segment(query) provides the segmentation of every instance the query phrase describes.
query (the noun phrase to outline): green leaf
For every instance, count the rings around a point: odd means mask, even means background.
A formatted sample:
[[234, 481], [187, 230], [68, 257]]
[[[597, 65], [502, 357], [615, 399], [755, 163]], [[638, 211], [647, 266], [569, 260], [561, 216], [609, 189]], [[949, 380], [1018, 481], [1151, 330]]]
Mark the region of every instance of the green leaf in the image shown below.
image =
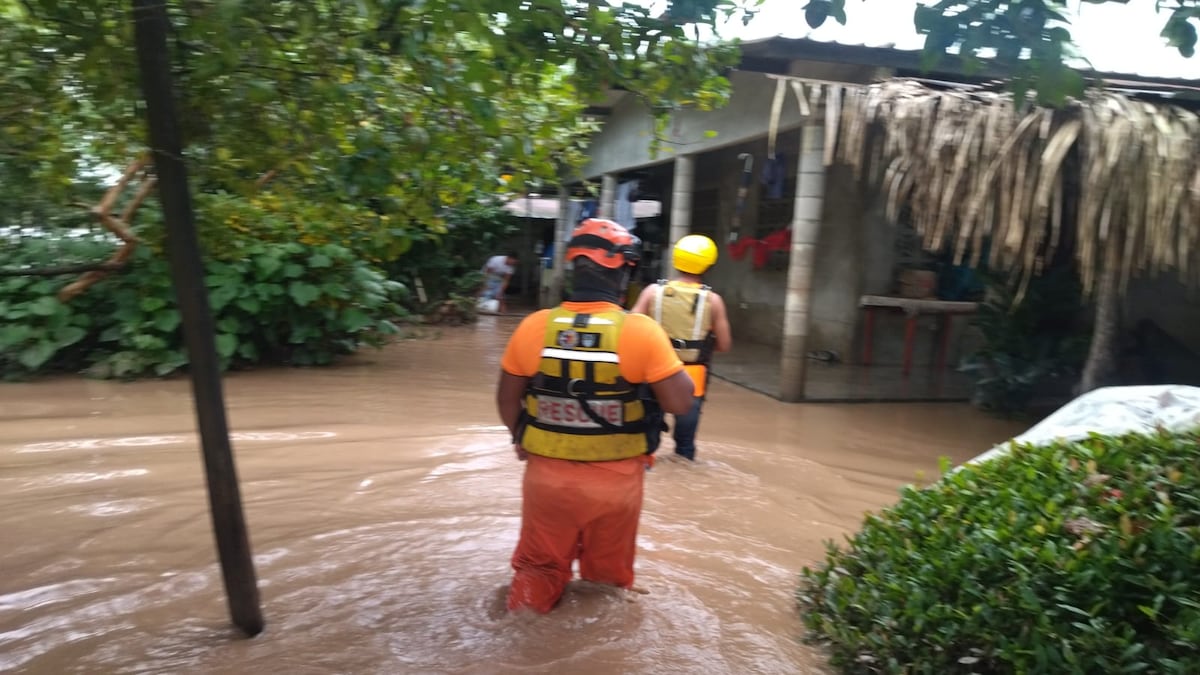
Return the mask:
[[87, 335], [87, 331], [82, 327], [71, 325], [61, 327], [54, 332], [54, 341], [59, 349], [75, 344], [80, 341]]
[[211, 306], [214, 311], [220, 311], [239, 294], [239, 288], [235, 285], [219, 286], [212, 290], [209, 296]]
[[261, 303], [257, 296], [244, 296], [237, 299], [235, 303], [240, 309], [252, 314], [257, 314], [261, 308]]
[[230, 358], [236, 351], [239, 344], [239, 340], [237, 335], [226, 333], [220, 333], [215, 337], [217, 352], [223, 358]]
[[22, 324], [11, 324], [9, 325], [0, 325], [0, 350], [8, 349], [25, 341], [34, 334], [34, 330], [29, 326]]
[[299, 281], [294, 281], [289, 284], [288, 290], [290, 295], [295, 303], [302, 307], [307, 306], [321, 296], [319, 288], [311, 284]]
[[166, 300], [160, 297], [153, 295], [148, 295], [141, 298], [139, 305], [144, 312], [153, 312], [164, 307], [168, 304]]
[[241, 322], [237, 316], [226, 315], [219, 318], [216, 322], [216, 328], [221, 332], [233, 334], [236, 334], [240, 332]]
[[845, 0], [832, 0], [830, 6], [829, 15], [834, 18], [837, 23], [841, 25], [845, 25], [847, 21], [847, 18], [845, 10]]
[[300, 265], [295, 263], [286, 263], [283, 268], [283, 274], [285, 278], [294, 279], [303, 276], [304, 272], [304, 268]]
[[156, 314], [152, 322], [153, 326], [160, 331], [165, 332], [172, 332], [178, 327], [181, 322], [181, 316], [178, 310], [171, 308], [162, 310]]
[[244, 341], [238, 347], [237, 354], [248, 361], [257, 361], [259, 357], [259, 353], [256, 345], [252, 342]]
[[45, 317], [52, 316], [64, 308], [64, 306], [55, 297], [47, 296], [35, 299], [29, 306], [29, 310], [33, 315]]
[[813, 29], [820, 28], [825, 22], [830, 15], [831, 7], [829, 0], [812, 0], [804, 7], [806, 23]]
[[1176, 12], [1168, 22], [1162, 32], [1162, 37], [1166, 38], [1170, 45], [1176, 47], [1181, 55], [1188, 58], [1194, 56], [1198, 38], [1196, 26]]
[[917, 32], [923, 34], [932, 31], [942, 20], [942, 13], [937, 9], [924, 5], [918, 4], [914, 13], [914, 26]]
[[181, 352], [175, 352], [155, 365], [153, 370], [157, 376], [162, 377], [167, 375], [183, 367], [187, 364], [187, 357]]
[[256, 266], [259, 272], [259, 277], [265, 279], [270, 277], [283, 266], [282, 261], [276, 257], [267, 255], [263, 255], [258, 257], [255, 261]]
[[327, 268], [331, 266], [332, 262], [328, 255], [320, 253], [316, 253], [309, 257], [309, 266], [313, 268]]
[[371, 324], [372, 320], [366, 313], [357, 308], [353, 308], [342, 314], [342, 324], [345, 329], [350, 332], [356, 332]]
[[29, 370], [34, 371], [38, 369], [46, 363], [57, 351], [56, 346], [51, 342], [45, 340], [41, 340], [25, 348], [18, 356], [18, 362]]

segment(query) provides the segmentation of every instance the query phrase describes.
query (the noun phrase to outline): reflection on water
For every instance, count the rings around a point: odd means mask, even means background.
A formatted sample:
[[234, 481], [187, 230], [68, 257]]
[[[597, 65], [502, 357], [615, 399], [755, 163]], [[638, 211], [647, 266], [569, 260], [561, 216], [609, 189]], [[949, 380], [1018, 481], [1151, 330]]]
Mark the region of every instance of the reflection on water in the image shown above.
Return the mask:
[[637, 571], [643, 595], [577, 582], [550, 616], [510, 616], [501, 609], [519, 522], [521, 469], [492, 410], [492, 386], [510, 319], [486, 318], [476, 327], [447, 331], [440, 339], [405, 343], [357, 357], [337, 369], [248, 372], [227, 379], [231, 423], [267, 622], [267, 632], [253, 640], [238, 640], [228, 624], [186, 381], [117, 383], [70, 379], [0, 387], [0, 570], [0, 669], [30, 672], [547, 673], [823, 673], [820, 656], [803, 645], [791, 595], [800, 568], [822, 555], [823, 541], [855, 528], [863, 511], [885, 505], [919, 470], [934, 472], [939, 454], [963, 461], [1020, 430], [956, 405], [788, 406], [716, 381], [702, 421], [699, 464], [661, 461], [648, 478]]

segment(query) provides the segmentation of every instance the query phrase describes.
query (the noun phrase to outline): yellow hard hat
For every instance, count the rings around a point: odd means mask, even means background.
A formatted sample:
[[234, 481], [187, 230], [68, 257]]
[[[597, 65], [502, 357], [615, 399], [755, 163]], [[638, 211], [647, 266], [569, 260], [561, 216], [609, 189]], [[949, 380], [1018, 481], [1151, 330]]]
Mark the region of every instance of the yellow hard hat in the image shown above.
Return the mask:
[[681, 238], [675, 245], [673, 251], [673, 266], [681, 272], [698, 275], [703, 273], [717, 261], [718, 251], [716, 244], [708, 236], [692, 234]]

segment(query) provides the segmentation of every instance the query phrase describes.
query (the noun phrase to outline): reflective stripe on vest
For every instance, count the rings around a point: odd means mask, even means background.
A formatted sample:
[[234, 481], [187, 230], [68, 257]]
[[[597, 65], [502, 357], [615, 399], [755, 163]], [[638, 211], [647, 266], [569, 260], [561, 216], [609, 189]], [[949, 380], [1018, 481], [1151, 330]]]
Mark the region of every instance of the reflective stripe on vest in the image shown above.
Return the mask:
[[656, 286], [654, 306], [654, 318], [664, 329], [671, 339], [680, 360], [687, 364], [703, 363], [701, 356], [705, 341], [712, 329], [711, 304], [708, 299], [711, 292], [708, 286], [699, 286], [676, 281], [661, 282]]
[[639, 387], [628, 382], [620, 375], [617, 344], [626, 313], [615, 311], [586, 315], [556, 307], [549, 315], [538, 372], [526, 392], [525, 405], [528, 420], [521, 434], [521, 445], [526, 451], [541, 456], [580, 461], [609, 461], [640, 456], [647, 452], [645, 405], [639, 396]]

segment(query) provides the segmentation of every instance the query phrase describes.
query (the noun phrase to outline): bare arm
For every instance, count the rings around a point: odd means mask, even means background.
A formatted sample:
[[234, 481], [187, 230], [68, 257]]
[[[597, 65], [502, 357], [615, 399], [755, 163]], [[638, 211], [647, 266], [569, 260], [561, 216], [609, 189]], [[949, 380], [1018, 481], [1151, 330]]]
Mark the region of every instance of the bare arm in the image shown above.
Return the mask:
[[502, 370], [497, 388], [496, 403], [499, 414], [502, 421], [514, 438], [514, 448], [519, 459], [525, 459], [525, 452], [516, 441], [515, 435], [522, 410], [522, 399], [530, 378], [513, 375]]
[[712, 328], [715, 339], [715, 350], [719, 352], [728, 352], [732, 347], [732, 336], [726, 308], [722, 297], [714, 293], [711, 298], [710, 305], [713, 322]]
[[652, 284], [643, 289], [634, 305], [630, 311], [633, 313], [641, 314], [649, 316], [656, 291], [657, 284]]
[[659, 403], [665, 412], [677, 415], [687, 414], [691, 409], [694, 403], [694, 383], [688, 374], [684, 371], [680, 371], [675, 374], [657, 382], [651, 383], [651, 387]]

